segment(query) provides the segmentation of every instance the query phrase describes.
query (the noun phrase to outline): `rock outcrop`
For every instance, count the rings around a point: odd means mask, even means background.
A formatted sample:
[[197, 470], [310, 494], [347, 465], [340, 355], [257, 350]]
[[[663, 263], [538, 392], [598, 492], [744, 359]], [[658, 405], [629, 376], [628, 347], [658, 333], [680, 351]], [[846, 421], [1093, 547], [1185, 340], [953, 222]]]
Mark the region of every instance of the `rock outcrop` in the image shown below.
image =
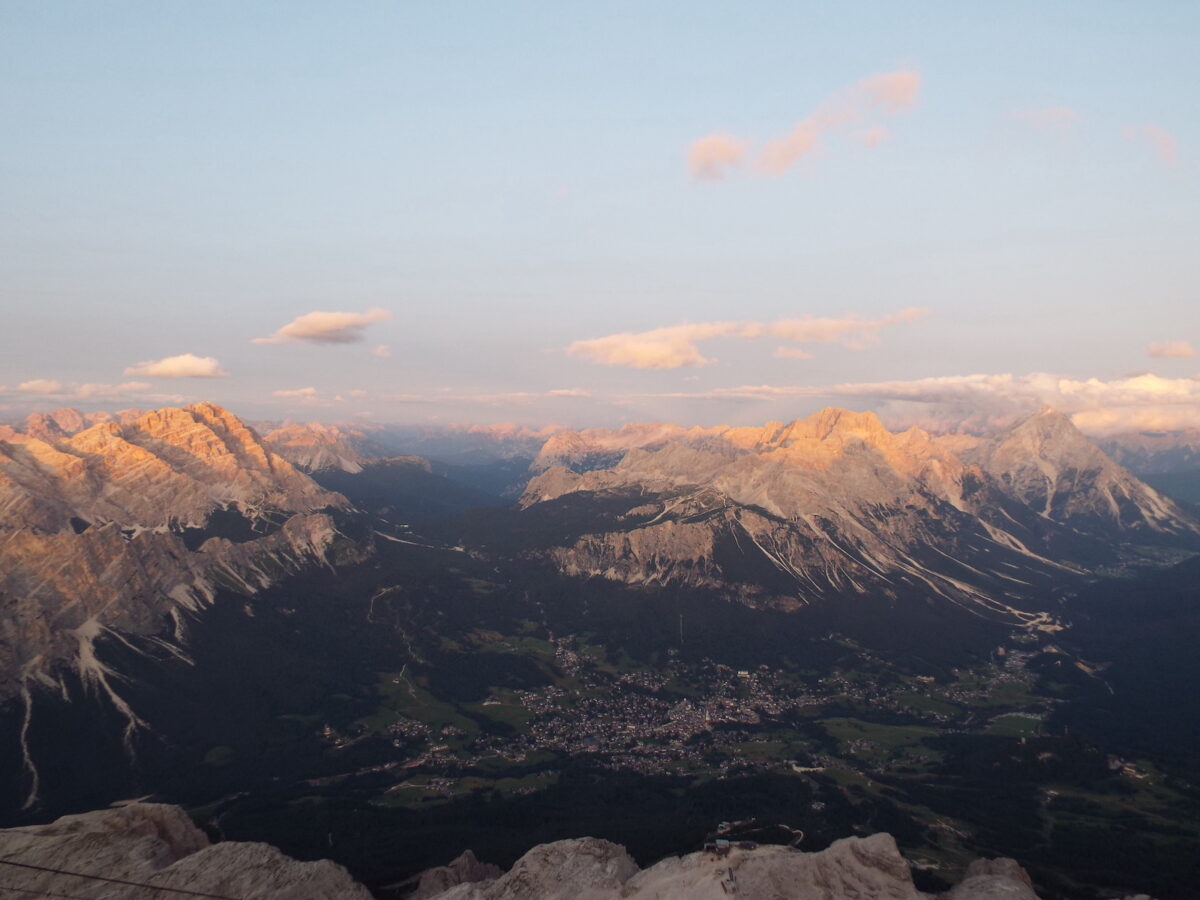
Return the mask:
[[[730, 895], [755, 900], [937, 900], [914, 887], [910, 866], [889, 834], [841, 839], [820, 852], [807, 853], [785, 846], [733, 846], [720, 852], [704, 851], [666, 859], [641, 870], [622, 846], [594, 838], [564, 840], [533, 847], [507, 871], [480, 862], [468, 851], [450, 864], [421, 873], [408, 900], [726, 900]], [[157, 900], [168, 888], [242, 900], [369, 900], [371, 893], [339, 865], [327, 860], [300, 863], [266, 843], [211, 842], [178, 806], [140, 802], [61, 818], [47, 825], [0, 830], [0, 867], [5, 887], [18, 892], [96, 900]], [[1012, 859], [975, 860], [942, 900], [1039, 900], [1029, 875]], [[1127, 900], [1151, 900], [1143, 894]]]
[[480, 862], [469, 848], [447, 865], [426, 870], [413, 880], [416, 884], [416, 888], [406, 896], [406, 900], [424, 900], [441, 894], [456, 886], [494, 880], [504, 874], [498, 866]]
[[[764, 846], [745, 849], [734, 847], [723, 853], [703, 852], [668, 858], [641, 871], [621, 846], [592, 838], [560, 841], [533, 848], [506, 873], [490, 881], [457, 885], [423, 900], [681, 900], [726, 900], [730, 895], [757, 900], [932, 900], [914, 886], [910, 867], [889, 834], [877, 834], [870, 837], [841, 839], [822, 851], [808, 854], [788, 847]], [[1011, 859], [974, 862], [960, 883], [946, 897], [951, 900], [1038, 900], [1028, 875]]]
[[212, 844], [178, 806], [136, 803], [122, 807], [63, 817], [48, 825], [0, 830], [0, 864], [5, 888], [24, 895], [65, 896], [95, 900], [151, 900], [168, 896], [183, 896], [162, 890], [172, 888], [204, 895], [252, 900], [370, 900], [372, 894], [353, 879], [343, 867], [327, 860], [299, 863], [268, 844], [229, 842]]

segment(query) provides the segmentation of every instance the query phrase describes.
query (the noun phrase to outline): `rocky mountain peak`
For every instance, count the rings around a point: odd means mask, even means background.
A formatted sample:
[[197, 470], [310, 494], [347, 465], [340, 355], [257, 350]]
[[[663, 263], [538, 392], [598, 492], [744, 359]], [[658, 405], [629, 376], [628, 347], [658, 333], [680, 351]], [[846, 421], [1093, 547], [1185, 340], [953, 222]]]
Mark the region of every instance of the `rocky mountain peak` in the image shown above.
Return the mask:
[[[251, 594], [286, 574], [322, 560], [340, 538], [331, 518], [320, 511], [349, 508], [346, 498], [322, 488], [273, 452], [237, 416], [212, 403], [147, 411], [126, 424], [104, 420], [69, 435], [15, 433], [0, 443], [0, 602], [9, 614], [7, 637], [0, 644], [0, 698], [10, 696], [29, 673], [47, 679], [56, 662], [68, 659], [95, 636], [78, 630], [90, 621], [98, 629], [118, 627], [143, 633], [157, 631], [174, 606], [194, 607], [212, 599], [218, 585]], [[85, 673], [89, 656], [80, 649], [76, 664]]]

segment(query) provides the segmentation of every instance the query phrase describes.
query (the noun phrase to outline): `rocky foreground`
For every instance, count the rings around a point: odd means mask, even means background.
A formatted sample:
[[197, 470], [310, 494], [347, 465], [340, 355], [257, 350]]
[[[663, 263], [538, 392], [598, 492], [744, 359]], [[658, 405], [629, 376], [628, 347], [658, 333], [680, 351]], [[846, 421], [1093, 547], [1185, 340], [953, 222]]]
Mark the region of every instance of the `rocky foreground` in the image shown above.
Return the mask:
[[[429, 870], [410, 883], [409, 900], [703, 900], [735, 896], [760, 900], [843, 900], [933, 900], [915, 888], [909, 867], [890, 834], [839, 840], [823, 851], [808, 854], [788, 847], [768, 846], [670, 857], [642, 871], [621, 846], [593, 838], [560, 841], [532, 848], [506, 873], [479, 862], [468, 852], [447, 866]], [[140, 900], [187, 895], [243, 900], [369, 900], [371, 893], [340, 866], [330, 861], [300, 862], [265, 844], [240, 842], [211, 843], [181, 808], [169, 805], [137, 803], [63, 818], [44, 826], [0, 830], [0, 884], [6, 890], [29, 895], [70, 896], [84, 900]], [[943, 900], [1039, 900], [1026, 872], [1012, 859], [976, 860]]]

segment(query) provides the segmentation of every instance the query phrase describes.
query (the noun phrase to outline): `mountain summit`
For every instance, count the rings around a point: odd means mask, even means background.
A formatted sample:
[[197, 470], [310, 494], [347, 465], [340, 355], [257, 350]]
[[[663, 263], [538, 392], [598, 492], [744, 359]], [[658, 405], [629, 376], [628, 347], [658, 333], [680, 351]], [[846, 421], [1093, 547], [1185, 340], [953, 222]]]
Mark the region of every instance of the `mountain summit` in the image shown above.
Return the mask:
[[[669, 582], [716, 586], [739, 583], [747, 597], [773, 595], [804, 604], [824, 594], [894, 593], [905, 588], [930, 591], [984, 613], [1029, 623], [1043, 619], [1020, 609], [1020, 598], [1032, 584], [1050, 585], [1061, 575], [1114, 558], [1113, 541], [1149, 541], [1200, 547], [1200, 522], [1110, 460], [1060, 413], [1043, 411], [985, 442], [943, 441], [915, 427], [899, 434], [888, 431], [874, 414], [827, 409], [803, 419], [756, 428], [685, 429], [657, 424], [556, 435], [534, 467], [545, 470], [530, 481], [520, 503], [531, 517], [546, 516], [571, 495], [577, 521], [591, 503], [597, 511], [592, 525], [567, 544], [552, 542], [545, 552], [563, 571], [636, 583]], [[561, 463], [617, 459], [600, 467], [548, 465], [552, 443]]]
[[219, 589], [251, 594], [290, 573], [332, 557], [356, 558], [363, 552], [337, 531], [332, 516], [350, 506], [343, 496], [325, 490], [268, 448], [255, 431], [230, 412], [210, 402], [165, 409], [90, 424], [64, 413], [29, 420], [26, 432], [8, 428], [0, 442], [0, 602], [4, 631], [0, 647], [0, 699], [19, 694], [31, 704], [30, 684], [40, 683], [68, 694], [67, 671], [75, 682], [109, 695], [134, 728], [137, 722], [117, 693], [109, 671], [95, 656], [93, 644], [103, 633], [169, 634], [175, 652], [181, 653], [189, 613], [211, 601]]

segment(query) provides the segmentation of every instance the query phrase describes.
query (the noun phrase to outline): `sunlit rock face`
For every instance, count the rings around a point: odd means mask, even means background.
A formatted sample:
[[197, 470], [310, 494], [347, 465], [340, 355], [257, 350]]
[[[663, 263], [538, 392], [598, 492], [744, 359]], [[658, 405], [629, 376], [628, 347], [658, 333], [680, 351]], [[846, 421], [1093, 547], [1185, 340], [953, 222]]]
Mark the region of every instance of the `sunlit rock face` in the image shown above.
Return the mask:
[[350, 558], [361, 553], [338, 534], [330, 513], [349, 507], [344, 497], [324, 490], [273, 451], [240, 419], [214, 404], [202, 403], [113, 418], [89, 425], [67, 412], [30, 420], [33, 434], [11, 430], [0, 445], [0, 698], [26, 690], [31, 682], [53, 683], [54, 664], [71, 659], [85, 677], [102, 680], [103, 671], [89, 662], [91, 641], [106, 628], [146, 634], [181, 631], [180, 611], [202, 607], [222, 588], [250, 594], [293, 572], [337, 554]]
[[567, 543], [553, 542], [544, 554], [566, 573], [638, 583], [678, 583], [715, 586], [743, 580], [732, 573], [746, 564], [779, 573], [787, 586], [772, 589], [803, 603], [823, 594], [888, 590], [899, 582], [974, 605], [983, 613], [1030, 624], [1042, 621], [1036, 613], [1018, 612], [1016, 599], [1033, 585], [1102, 560], [1120, 542], [1162, 542], [1192, 549], [1200, 544], [1200, 526], [1190, 514], [1118, 466], [1060, 415], [1046, 410], [989, 439], [947, 439], [916, 429], [890, 433], [873, 414], [827, 409], [805, 419], [755, 428], [684, 429], [660, 424], [560, 434], [546, 443], [520, 504], [532, 515], [567, 496], [592, 499], [622, 510]]
[[265, 443], [275, 452], [303, 471], [310, 472], [337, 470], [356, 475], [369, 459], [386, 455], [363, 431], [313, 422], [305, 424], [288, 424], [270, 430], [264, 436]]

